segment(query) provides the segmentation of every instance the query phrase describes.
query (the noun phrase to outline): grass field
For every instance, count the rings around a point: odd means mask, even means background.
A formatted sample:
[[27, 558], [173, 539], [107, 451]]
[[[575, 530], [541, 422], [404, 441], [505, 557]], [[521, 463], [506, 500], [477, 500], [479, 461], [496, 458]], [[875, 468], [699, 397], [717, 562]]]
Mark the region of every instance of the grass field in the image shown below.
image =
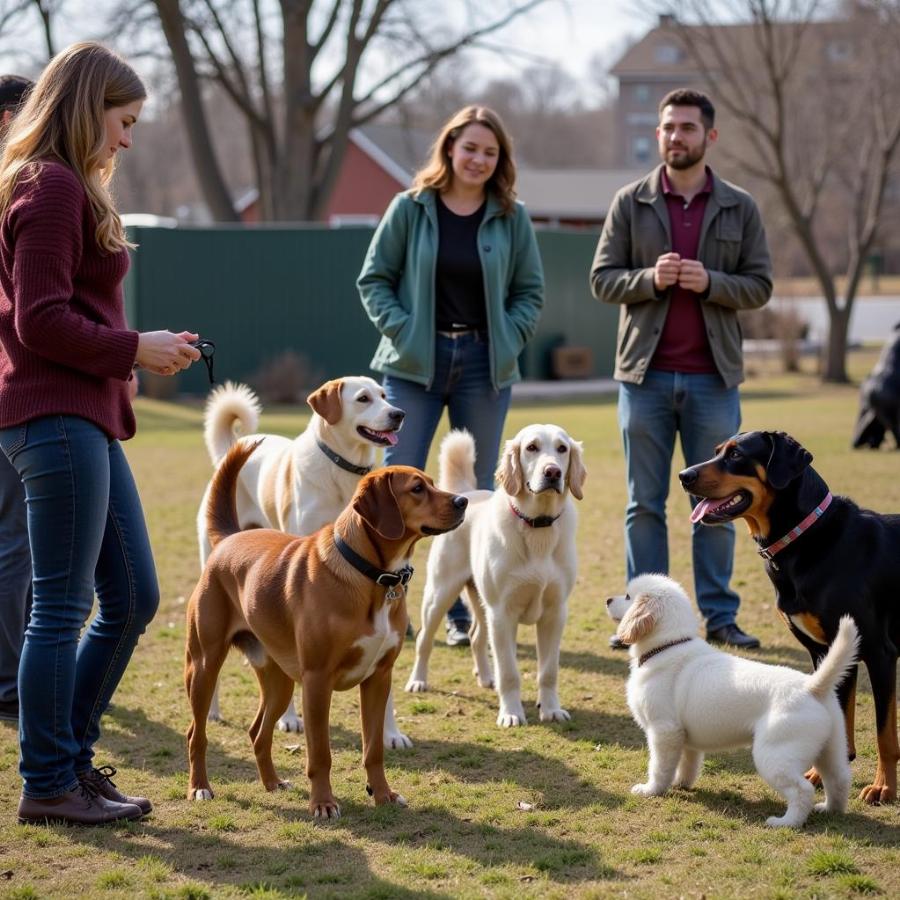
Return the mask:
[[[331, 718], [335, 789], [343, 818], [319, 826], [308, 819], [303, 737], [276, 734], [275, 761], [281, 775], [294, 781], [292, 790], [268, 795], [258, 781], [246, 732], [255, 711], [255, 679], [236, 653], [226, 663], [221, 691], [226, 724], [212, 728], [209, 758], [215, 801], [187, 803], [185, 733], [189, 719], [182, 681], [185, 600], [197, 579], [194, 514], [210, 469], [202, 443], [199, 408], [140, 400], [140, 436], [126, 446], [144, 497], [162, 586], [162, 608], [143, 639], [105, 720], [97, 763], [117, 766], [119, 786], [152, 798], [156, 809], [143, 823], [100, 829], [22, 827], [14, 824], [18, 791], [16, 730], [6, 723], [0, 727], [0, 897], [384, 897], [707, 897], [814, 898], [868, 895], [900, 896], [900, 808], [868, 808], [854, 797], [875, 769], [874, 713], [867, 678], [861, 677], [852, 799], [848, 814], [837, 817], [812, 816], [803, 831], [771, 831], [763, 823], [784, 805], [759, 779], [746, 751], [711, 756], [695, 790], [652, 800], [633, 798], [628, 788], [644, 776], [647, 749], [624, 704], [627, 657], [608, 649], [604, 597], [622, 589], [623, 467], [613, 397], [578, 405], [513, 407], [507, 434], [532, 421], [555, 421], [585, 443], [588, 476], [579, 527], [579, 575], [562, 644], [561, 698], [573, 721], [557, 725], [536, 725], [534, 629], [521, 630], [519, 657], [531, 725], [510, 731], [495, 727], [496, 697], [474, 684], [468, 651], [438, 645], [432, 658], [431, 693], [411, 695], [401, 691], [412, 663], [412, 644], [406, 643], [395, 671], [397, 716], [416, 747], [388, 755], [390, 784], [410, 800], [410, 809], [374, 808], [364, 793], [356, 692], [336, 695]], [[759, 373], [743, 387], [744, 428], [787, 429], [815, 454], [815, 466], [834, 489], [880, 511], [900, 511], [900, 453], [849, 451], [857, 389], [821, 386], [811, 375], [780, 376], [755, 365]], [[768, 581], [744, 527], [739, 524], [735, 583], [743, 598], [740, 623], [764, 641], [756, 659], [808, 669], [808, 659], [777, 618]], [[690, 586], [688, 502], [674, 483], [669, 507], [672, 574]], [[263, 429], [294, 435], [306, 422], [300, 412], [277, 411], [264, 417]], [[409, 603], [414, 624], [417, 620], [428, 543], [421, 543]], [[854, 377], [861, 377], [873, 361], [872, 354], [850, 358]]]

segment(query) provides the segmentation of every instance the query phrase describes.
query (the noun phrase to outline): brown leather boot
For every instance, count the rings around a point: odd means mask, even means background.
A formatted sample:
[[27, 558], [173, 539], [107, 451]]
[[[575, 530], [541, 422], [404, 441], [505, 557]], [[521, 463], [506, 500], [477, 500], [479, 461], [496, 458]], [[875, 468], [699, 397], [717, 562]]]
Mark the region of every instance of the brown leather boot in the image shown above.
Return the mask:
[[145, 816], [152, 811], [152, 805], [148, 798], [127, 796], [120, 792], [112, 780], [117, 771], [113, 766], [107, 765], [99, 768], [94, 768], [84, 773], [78, 774], [79, 781], [96, 789], [99, 794], [106, 799], [119, 803], [137, 805]]
[[100, 825], [117, 821], [139, 819], [143, 814], [139, 806], [111, 801], [100, 795], [93, 787], [80, 782], [76, 787], [60, 796], [46, 799], [38, 799], [21, 796], [18, 807], [18, 823], [23, 824], [49, 824], [54, 822], [84, 825]]

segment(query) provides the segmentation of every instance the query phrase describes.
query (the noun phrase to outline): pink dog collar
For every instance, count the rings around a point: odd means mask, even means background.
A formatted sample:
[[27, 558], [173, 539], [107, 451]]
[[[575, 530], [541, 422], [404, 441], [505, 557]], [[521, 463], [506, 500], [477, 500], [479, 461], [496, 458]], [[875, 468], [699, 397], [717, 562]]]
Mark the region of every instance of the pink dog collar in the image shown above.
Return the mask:
[[830, 490], [821, 503], [793, 529], [780, 539], [764, 548], [759, 548], [758, 553], [767, 560], [771, 561], [776, 554], [788, 546], [813, 525], [824, 513], [832, 501], [833, 497]]

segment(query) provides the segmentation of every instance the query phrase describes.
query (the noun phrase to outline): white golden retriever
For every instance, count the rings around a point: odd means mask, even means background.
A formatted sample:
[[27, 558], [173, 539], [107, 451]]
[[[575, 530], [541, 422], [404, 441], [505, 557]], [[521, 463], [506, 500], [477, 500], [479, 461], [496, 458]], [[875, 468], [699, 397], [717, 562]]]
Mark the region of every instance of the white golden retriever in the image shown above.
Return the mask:
[[[416, 641], [416, 660], [405, 690], [415, 692], [427, 690], [427, 670], [435, 632], [443, 615], [464, 587], [474, 614], [472, 650], [478, 682], [482, 687], [496, 686], [501, 704], [496, 724], [507, 727], [526, 724], [516, 660], [516, 640], [518, 624], [537, 625], [538, 703], [540, 721], [563, 721], [571, 717], [561, 706], [557, 688], [561, 637], [567, 614], [567, 600], [575, 582], [577, 565], [575, 541], [577, 514], [572, 498], [581, 499], [585, 473], [581, 445], [556, 425], [529, 425], [507, 442], [497, 471], [498, 491], [474, 491], [475, 444], [467, 431], [452, 431], [442, 442], [439, 457], [439, 487], [469, 497], [466, 519], [456, 531], [435, 538], [429, 553], [422, 609], [422, 627]], [[493, 653], [494, 672], [491, 676], [486, 633]]]
[[[229, 382], [211, 392], [206, 405], [204, 439], [211, 459], [215, 467], [238, 440], [254, 441], [266, 437], [240, 471], [236, 498], [240, 528], [267, 527], [305, 537], [335, 520], [348, 503], [362, 476], [375, 466], [378, 448], [395, 444], [406, 413], [388, 403], [382, 386], [368, 376], [352, 376], [328, 381], [306, 398], [313, 414], [305, 430], [295, 438], [256, 434], [261, 407], [257, 397], [249, 387]], [[389, 701], [385, 719], [384, 741], [387, 748], [411, 748], [412, 742], [398, 730], [393, 713], [393, 704]], [[201, 569], [210, 553], [206, 513], [209, 491], [208, 485], [198, 511], [197, 522]], [[277, 724], [282, 731], [302, 731], [303, 725], [292, 702]], [[221, 717], [216, 689], [208, 718], [218, 721]]]
[[663, 795], [673, 784], [690, 789], [701, 772], [704, 752], [751, 745], [755, 765], [762, 778], [789, 803], [784, 815], [766, 820], [773, 827], [801, 827], [814, 806], [814, 786], [803, 776], [814, 764], [822, 778], [826, 802], [815, 806], [816, 811], [845, 812], [851, 778], [844, 721], [834, 689], [855, 662], [858, 638], [857, 626], [849, 616], [841, 619], [837, 637], [813, 674], [807, 675], [787, 667], [769, 665], [720, 652], [698, 637], [698, 622], [694, 609], [680, 585], [664, 575], [641, 575], [629, 582], [627, 595], [607, 599], [607, 608], [622, 641], [631, 645], [631, 671], [627, 688], [628, 704], [637, 723], [646, 733], [650, 754], [648, 783], [634, 785], [631, 792], [644, 796]]

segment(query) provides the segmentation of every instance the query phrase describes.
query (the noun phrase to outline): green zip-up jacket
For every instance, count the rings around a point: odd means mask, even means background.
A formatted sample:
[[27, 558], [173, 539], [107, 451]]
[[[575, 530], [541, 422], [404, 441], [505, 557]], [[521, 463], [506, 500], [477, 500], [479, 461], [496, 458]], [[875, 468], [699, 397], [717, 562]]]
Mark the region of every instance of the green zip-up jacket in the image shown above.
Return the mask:
[[[416, 195], [410, 190], [396, 195], [385, 213], [370, 243], [357, 285], [365, 311], [382, 336], [371, 364], [373, 370], [430, 386], [434, 373], [435, 336], [435, 273], [438, 245], [438, 226], [435, 191], [427, 189]], [[492, 380], [494, 388], [501, 389], [521, 379], [518, 363], [519, 354], [535, 332], [543, 303], [544, 289], [542, 265], [533, 228], [524, 206], [517, 202], [512, 212], [503, 216], [498, 199], [489, 193], [484, 217], [478, 229], [478, 249], [484, 280]]]
[[[658, 295], [653, 282], [654, 267], [659, 256], [672, 250], [670, 221], [661, 182], [662, 165], [644, 178], [625, 187], [616, 194], [603, 227], [591, 270], [591, 286], [594, 296], [603, 302], [621, 304], [616, 349], [615, 379], [640, 385], [649, 369], [670, 306], [670, 288]], [[760, 308], [770, 300], [773, 284], [770, 258], [760, 214], [750, 194], [713, 175], [713, 189], [707, 203], [700, 233], [698, 258], [704, 265], [711, 279], [707, 293], [698, 296], [715, 365], [728, 388], [744, 381], [742, 339], [737, 310]]]

